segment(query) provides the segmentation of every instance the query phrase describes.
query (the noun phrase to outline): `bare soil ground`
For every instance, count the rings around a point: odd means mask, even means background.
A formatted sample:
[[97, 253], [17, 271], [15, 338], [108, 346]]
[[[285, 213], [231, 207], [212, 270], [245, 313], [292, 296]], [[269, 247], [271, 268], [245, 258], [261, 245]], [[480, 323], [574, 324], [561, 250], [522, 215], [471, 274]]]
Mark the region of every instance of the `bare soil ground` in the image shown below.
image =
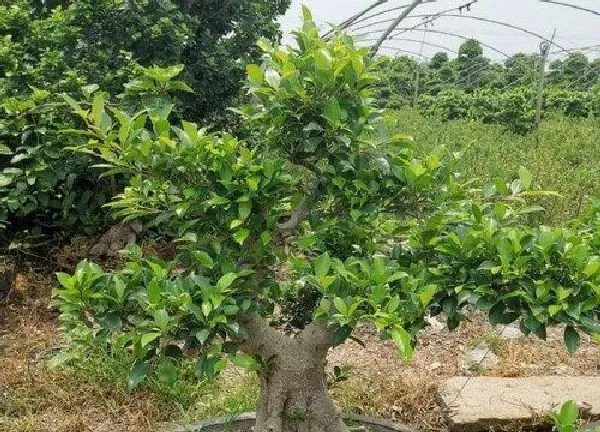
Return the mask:
[[[472, 313], [469, 322], [465, 323], [455, 331], [425, 329], [421, 334], [414, 358], [409, 365], [398, 360], [394, 346], [388, 341], [382, 342], [371, 328], [365, 327], [358, 330], [358, 336], [365, 345], [365, 349], [352, 340], [331, 354], [329, 363], [352, 365], [354, 372], [352, 378], [334, 393], [341, 409], [388, 418], [414, 426], [421, 431], [448, 431], [445, 414], [436, 397], [436, 385], [447, 377], [461, 375], [479, 375], [513, 377], [524, 376], [563, 375], [600, 375], [600, 349], [588, 336], [583, 336], [581, 350], [573, 356], [569, 356], [564, 346], [562, 328], [549, 329], [547, 341], [524, 336], [514, 340], [506, 340], [499, 335], [503, 327], [494, 328], [485, 322], [485, 316], [480, 313]], [[499, 359], [498, 365], [487, 370], [465, 372], [460, 370], [460, 358], [464, 351], [481, 343], [486, 343]]]
[[[351, 378], [332, 391], [340, 410], [384, 417], [411, 425], [423, 432], [447, 431], [443, 410], [436, 398], [436, 384], [446, 377], [462, 374], [459, 365], [461, 354], [470, 347], [485, 342], [501, 361], [495, 368], [474, 373], [499, 376], [564, 375], [600, 375], [600, 349], [584, 336], [581, 350], [571, 358], [563, 346], [561, 329], [550, 330], [547, 342], [530, 337], [508, 340], [499, 336], [499, 331], [486, 324], [481, 314], [472, 314], [471, 320], [452, 333], [440, 328], [429, 328], [422, 332], [414, 360], [409, 365], [399, 361], [392, 343], [380, 341], [373, 329], [366, 327], [358, 328], [357, 335], [365, 344], [364, 348], [352, 340], [330, 354], [330, 365], [350, 365], [353, 369]], [[178, 414], [164, 409], [150, 392], [142, 390], [132, 394], [101, 382], [91, 382], [71, 374], [44, 368], [44, 362], [59, 343], [59, 332], [56, 313], [48, 308], [54, 276], [36, 267], [18, 275], [14, 291], [9, 301], [0, 304], [0, 432], [148, 432], [157, 430], [156, 424], [176, 418]], [[66, 259], [62, 265], [70, 265], [70, 260]]]

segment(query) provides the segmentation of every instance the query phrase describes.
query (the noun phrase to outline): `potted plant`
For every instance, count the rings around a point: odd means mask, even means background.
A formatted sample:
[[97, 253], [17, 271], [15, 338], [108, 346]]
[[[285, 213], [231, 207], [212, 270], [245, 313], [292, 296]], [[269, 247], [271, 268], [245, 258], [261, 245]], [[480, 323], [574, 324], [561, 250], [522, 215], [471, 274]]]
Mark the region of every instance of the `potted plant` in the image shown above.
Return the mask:
[[[77, 109], [92, 136], [80, 149], [104, 159], [111, 169], [128, 172], [130, 185], [110, 204], [119, 217], [142, 220], [176, 236], [180, 251], [172, 263], [143, 257], [138, 247], [131, 248], [124, 269], [106, 273], [93, 263], [81, 262], [74, 275], [59, 274], [61, 289], [54, 291], [61, 308], [63, 325], [76, 338], [89, 337], [131, 349], [138, 359], [127, 381], [131, 388], [142, 382], [152, 364], [165, 374], [173, 368], [173, 359], [185, 354], [197, 356], [197, 376], [213, 378], [224, 368], [227, 359], [258, 374], [261, 386], [254, 429], [259, 432], [339, 432], [347, 430], [327, 391], [325, 369], [328, 351], [351, 337], [353, 329], [361, 322], [373, 323], [384, 339], [394, 340], [400, 356], [408, 362], [427, 315], [444, 312], [451, 330], [467, 317], [460, 311], [467, 305], [488, 311], [492, 324], [521, 322], [522, 331], [544, 337], [547, 325], [566, 323], [565, 342], [571, 352], [579, 346], [579, 331], [599, 334], [600, 270], [597, 210], [569, 228], [528, 227], [526, 218], [541, 209], [527, 205], [527, 197], [540, 193], [531, 190], [531, 174], [522, 167], [519, 178], [509, 183], [498, 180], [481, 191], [472, 191], [453, 174], [446, 157], [438, 153], [418, 159], [410, 137], [387, 136], [380, 112], [372, 105], [368, 90], [377, 79], [370, 71], [371, 55], [368, 49], [356, 47], [351, 37], [340, 33], [330, 41], [322, 40], [308, 10], [304, 9], [304, 27], [295, 33], [298, 48], [282, 49], [262, 40], [264, 63], [247, 67], [250, 103], [235, 110], [246, 118], [247, 139], [243, 142], [226, 133], [209, 133], [186, 121], [175, 127], [167, 121], [172, 105], [164, 97], [153, 100], [144, 111], [130, 113], [106, 105], [102, 94], [96, 95], [91, 110]], [[290, 299], [304, 299], [301, 308], [285, 308]]]

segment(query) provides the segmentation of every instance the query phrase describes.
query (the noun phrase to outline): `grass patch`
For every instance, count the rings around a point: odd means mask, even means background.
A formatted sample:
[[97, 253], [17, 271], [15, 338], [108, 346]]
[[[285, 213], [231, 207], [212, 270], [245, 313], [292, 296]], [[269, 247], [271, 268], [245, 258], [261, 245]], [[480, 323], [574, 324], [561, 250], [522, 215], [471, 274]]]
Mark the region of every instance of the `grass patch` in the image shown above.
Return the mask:
[[77, 432], [91, 430], [99, 432], [110, 432], [125, 430], [132, 432], [155, 432], [158, 424], [177, 422], [190, 422], [206, 418], [254, 410], [259, 382], [253, 376], [229, 371], [227, 375], [212, 383], [198, 381], [193, 375], [193, 362], [189, 360], [182, 361], [178, 366], [179, 378], [175, 384], [170, 385], [153, 376], [135, 392], [128, 392], [125, 387], [125, 378], [135, 359], [127, 352], [109, 354], [100, 350], [96, 350], [61, 368], [50, 368], [42, 366], [43, 362], [35, 366], [36, 370], [21, 369], [0, 385], [0, 432]]
[[591, 198], [600, 196], [599, 168], [600, 164], [600, 119], [573, 119], [562, 117], [549, 118], [542, 123], [538, 133], [526, 135], [514, 134], [499, 126], [487, 125], [473, 121], [459, 120], [447, 122], [424, 116], [409, 110], [390, 113], [387, 119], [392, 129], [414, 137], [418, 154], [426, 154], [438, 147], [444, 147], [451, 151], [464, 151], [462, 159], [458, 162], [457, 171], [467, 179], [477, 179], [478, 185], [496, 177], [517, 178], [519, 166], [526, 166], [534, 175], [534, 186], [562, 194], [562, 198], [556, 197], [542, 198], [539, 203], [547, 209], [542, 222], [554, 225], [562, 224], [581, 214]]
[[466, 346], [471, 349], [475, 348], [482, 344], [484, 344], [488, 347], [490, 351], [496, 355], [501, 358], [505, 356], [507, 352], [508, 343], [498, 332], [493, 331], [487, 333], [481, 337], [480, 337], [466, 341]]
[[[256, 401], [258, 389], [258, 381], [253, 374], [249, 374], [233, 369], [216, 381], [199, 381], [194, 374], [194, 361], [190, 359], [179, 360], [177, 367], [178, 378], [173, 384], [162, 381], [156, 374], [150, 374], [141, 388], [151, 393], [162, 411], [170, 418], [200, 419], [204, 418], [244, 412], [253, 410]], [[76, 361], [69, 365], [66, 370], [72, 373], [77, 379], [91, 383], [101, 383], [108, 388], [113, 388], [125, 391], [126, 377], [135, 361], [134, 357], [129, 352], [123, 351], [110, 354], [103, 351], [95, 351], [87, 355], [80, 361]]]

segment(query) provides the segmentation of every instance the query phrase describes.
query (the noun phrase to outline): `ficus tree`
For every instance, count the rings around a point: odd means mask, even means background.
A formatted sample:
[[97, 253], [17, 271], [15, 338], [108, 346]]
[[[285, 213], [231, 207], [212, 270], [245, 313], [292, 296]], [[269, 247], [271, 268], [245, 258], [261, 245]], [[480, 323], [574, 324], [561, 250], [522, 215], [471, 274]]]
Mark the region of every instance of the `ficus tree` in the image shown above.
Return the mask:
[[[544, 193], [531, 189], [531, 174], [523, 167], [514, 181], [495, 180], [482, 190], [473, 191], [447, 168], [450, 160], [439, 152], [422, 159], [415, 157], [409, 137], [387, 134], [367, 90], [376, 78], [368, 72], [369, 52], [341, 33], [330, 41], [322, 40], [307, 8], [302, 29], [296, 33], [297, 48], [280, 49], [263, 40], [264, 62], [247, 68], [247, 87], [251, 103], [236, 110], [245, 117], [252, 132], [245, 143], [227, 134], [209, 133], [186, 121], [179, 126], [169, 124], [169, 106], [131, 113], [114, 108], [106, 111], [102, 94], [97, 95], [92, 110], [77, 109], [92, 137], [78, 149], [102, 157], [111, 168], [130, 172], [129, 185], [110, 203], [116, 214], [128, 219], [139, 218], [178, 238], [178, 255], [172, 262], [143, 257], [139, 247], [130, 248], [125, 268], [107, 273], [85, 260], [72, 275], [58, 274], [62, 287], [53, 293], [61, 309], [61, 321], [75, 343], [103, 343], [132, 350], [138, 360], [127, 379], [131, 388], [139, 384], [152, 367], [175, 381], [177, 358], [186, 354], [197, 357], [197, 376], [213, 378], [225, 367], [227, 359], [258, 373], [261, 385], [257, 408], [257, 431], [341, 432], [346, 429], [328, 393], [325, 374], [328, 350], [346, 341], [360, 322], [372, 323], [385, 339], [393, 340], [401, 357], [409, 361], [427, 314], [445, 313], [451, 330], [466, 318], [461, 311], [467, 305], [487, 311], [493, 324], [519, 322], [523, 331], [544, 337], [547, 325], [565, 324], [565, 343], [571, 352], [578, 348], [581, 331], [600, 335], [600, 213], [597, 208], [568, 228], [531, 227], [528, 223], [541, 208], [527, 205], [527, 197]], [[290, 298], [303, 300], [300, 308], [286, 307]]]

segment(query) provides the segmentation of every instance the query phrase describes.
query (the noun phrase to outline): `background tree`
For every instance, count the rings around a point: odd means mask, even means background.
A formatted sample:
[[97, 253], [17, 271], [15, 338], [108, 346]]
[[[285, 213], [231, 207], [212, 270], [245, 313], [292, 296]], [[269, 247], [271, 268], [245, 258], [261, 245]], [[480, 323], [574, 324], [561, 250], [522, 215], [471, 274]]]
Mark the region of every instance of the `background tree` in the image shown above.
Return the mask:
[[[445, 120], [453, 120], [462, 118], [503, 125], [511, 131], [523, 134], [531, 131], [535, 114], [535, 105], [539, 55], [518, 53], [502, 62], [496, 62], [484, 57], [481, 45], [475, 41], [466, 41], [458, 58], [451, 59], [444, 53], [437, 53], [431, 61], [420, 63], [406, 56], [391, 58], [379, 63], [375, 71], [382, 78], [373, 87], [379, 106], [397, 109], [414, 106], [414, 84], [416, 80], [405, 73], [394, 73], [409, 64], [409, 70], [420, 70], [418, 109], [426, 114], [440, 117]], [[596, 84], [600, 76], [597, 72], [599, 61], [586, 59], [584, 53], [572, 53], [563, 60], [557, 60], [551, 63], [544, 91], [544, 111], [571, 117], [585, 117], [600, 115], [600, 102], [596, 92], [590, 91]]]
[[477, 88], [483, 87], [487, 83], [485, 76], [491, 60], [483, 56], [483, 49], [480, 43], [474, 39], [470, 39], [459, 46], [459, 55], [455, 61], [455, 65], [458, 73], [458, 80], [459, 86], [469, 92], [473, 91]]
[[[102, 93], [94, 97], [94, 114], [75, 106], [94, 137], [79, 150], [98, 153], [107, 163], [131, 173], [129, 185], [111, 205], [121, 217], [145, 219], [179, 235], [178, 259], [170, 263], [142, 257], [138, 247], [129, 251], [130, 262], [124, 270], [106, 274], [95, 265], [83, 261], [73, 276], [58, 275], [63, 288], [54, 292], [61, 306], [61, 320], [74, 338], [130, 348], [139, 360], [127, 380], [132, 388], [141, 382], [155, 360], [171, 376], [175, 359], [185, 352], [198, 355], [197, 375], [213, 377], [225, 366], [225, 358], [257, 372], [261, 381], [256, 430], [260, 432], [297, 431], [337, 432], [346, 430], [328, 394], [324, 369], [329, 349], [344, 342], [359, 322], [369, 322], [397, 345], [401, 358], [410, 359], [418, 331], [426, 326], [425, 314], [445, 312], [451, 330], [466, 318], [461, 311], [466, 304], [488, 311], [492, 324], [520, 321], [523, 332], [545, 337], [546, 325], [566, 324], [565, 342], [570, 352], [577, 350], [581, 331], [600, 335], [600, 230], [600, 209], [596, 208], [569, 228], [527, 227], [522, 221], [540, 209], [526, 206], [532, 175], [521, 167], [519, 178], [509, 183], [499, 180], [476, 194], [459, 184], [438, 153], [423, 159], [415, 158], [410, 140], [402, 136], [389, 137], [381, 127], [379, 112], [371, 106], [368, 89], [375, 77], [368, 71], [369, 50], [355, 48], [351, 37], [339, 34], [331, 43], [322, 40], [308, 10], [304, 8], [304, 27], [296, 33], [298, 49], [283, 50], [261, 41], [267, 57], [262, 65], [247, 66], [250, 104], [239, 108], [255, 132], [246, 144], [226, 134], [208, 134], [189, 122], [170, 128], [166, 109], [132, 114], [113, 109], [114, 122], [108, 122]], [[276, 308], [290, 297], [302, 298], [307, 290], [315, 295], [304, 316], [286, 334], [281, 323], [285, 309]]]
[[[79, 98], [82, 86], [89, 91], [97, 86], [116, 96], [133, 77], [144, 74], [143, 67], [185, 64], [184, 80], [170, 90], [178, 96], [173, 101], [178, 115], [199, 122], [206, 122], [223, 113], [223, 109], [231, 104], [240, 93], [246, 63], [258, 60], [260, 53], [255, 42], [262, 37], [274, 40], [279, 39], [279, 25], [275, 19], [286, 11], [290, 0], [201, 1], [197, 0], [58, 0], [43, 2], [36, 0], [17, 0], [0, 5], [0, 109], [3, 118], [0, 124], [0, 220], [8, 219], [11, 224], [9, 237], [22, 230], [33, 229], [33, 234], [61, 231], [64, 236], [79, 231], [92, 232], [105, 226], [106, 215], [100, 208], [118, 188], [118, 184], [109, 180], [98, 181], [98, 171], [90, 168], [95, 162], [90, 158], [63, 150], [71, 144], [57, 130], [77, 126], [52, 95], [63, 92]], [[131, 83], [130, 89], [142, 93], [154, 78], [140, 76], [139, 80]]]
[[179, 64], [186, 65], [184, 79], [195, 90], [195, 95], [186, 99], [183, 108], [187, 117], [202, 120], [224, 108], [238, 95], [245, 64], [256, 59], [259, 52], [254, 43], [262, 37], [276, 40], [279, 36], [279, 26], [275, 19], [287, 10], [289, 0], [266, 1], [262, 0], [248, 0], [232, 2], [188, 0], [133, 0], [71, 1], [59, 0], [49, 3], [27, 0], [21, 0], [0, 8], [0, 28], [6, 43], [13, 44], [11, 60], [17, 64], [10, 75], [1, 77], [2, 87], [9, 88], [11, 93], [26, 93], [31, 86], [52, 91], [78, 91], [82, 84], [94, 83], [110, 93], [117, 94], [131, 77], [130, 70], [137, 64], [147, 67], [153, 65], [163, 66]]
[[431, 59], [429, 65], [430, 69], [438, 70], [445, 66], [449, 63], [449, 57], [447, 53], [445, 52], [437, 52]]
[[505, 76], [506, 85], [511, 86], [533, 86], [536, 81], [539, 61], [539, 55], [521, 53], [517, 53], [504, 61], [505, 71]]

